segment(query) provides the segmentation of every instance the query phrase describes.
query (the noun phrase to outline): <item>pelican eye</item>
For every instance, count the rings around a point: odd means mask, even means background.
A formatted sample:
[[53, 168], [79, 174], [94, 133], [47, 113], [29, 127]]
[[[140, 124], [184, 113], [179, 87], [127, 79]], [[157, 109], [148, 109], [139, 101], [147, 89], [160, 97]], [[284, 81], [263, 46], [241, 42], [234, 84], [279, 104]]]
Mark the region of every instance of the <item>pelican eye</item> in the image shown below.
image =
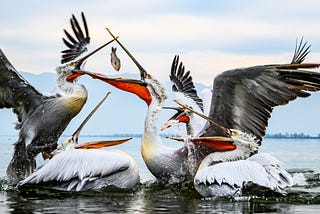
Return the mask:
[[236, 130], [232, 130], [231, 128], [230, 132], [231, 130], [231, 136], [235, 136], [239, 135], [239, 132]]

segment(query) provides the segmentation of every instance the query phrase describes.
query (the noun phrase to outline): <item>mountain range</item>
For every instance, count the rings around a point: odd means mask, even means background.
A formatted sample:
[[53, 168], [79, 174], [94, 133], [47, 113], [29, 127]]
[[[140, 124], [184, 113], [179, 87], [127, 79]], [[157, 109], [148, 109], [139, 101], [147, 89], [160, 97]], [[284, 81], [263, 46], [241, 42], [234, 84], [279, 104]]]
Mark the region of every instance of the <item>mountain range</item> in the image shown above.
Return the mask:
[[[147, 105], [141, 100], [134, 95], [116, 89], [100, 81], [95, 80], [83, 75], [77, 82], [85, 85], [89, 94], [87, 102], [82, 111], [73, 119], [64, 133], [66, 135], [71, 135], [86, 116], [102, 98], [108, 91], [112, 92], [105, 102], [90, 120], [82, 132], [83, 135], [95, 135], [132, 134], [139, 134], [143, 133], [144, 119], [147, 109]], [[310, 97], [297, 99], [284, 106], [276, 107], [272, 114], [267, 131], [268, 134], [283, 133], [305, 133], [316, 137], [320, 132], [318, 126], [318, 121], [320, 121], [320, 93], [313, 93]], [[21, 72], [27, 81], [44, 94], [53, 93], [56, 89], [56, 81], [54, 73], [48, 73], [34, 74], [26, 72]], [[9, 109], [0, 109], [0, 135], [14, 135], [18, 133], [14, 128], [14, 124], [17, 119], [13, 112]], [[164, 110], [161, 114], [159, 122], [159, 126], [173, 114], [172, 110]], [[166, 106], [177, 106], [172, 102], [173, 98], [169, 81], [165, 83], [169, 93], [169, 98], [165, 103]], [[196, 88], [200, 93], [202, 89], [209, 88], [202, 84], [197, 83]], [[139, 75], [125, 74], [115, 75], [118, 76], [139, 78]], [[177, 133], [174, 129], [165, 131], [164, 134], [169, 133]]]

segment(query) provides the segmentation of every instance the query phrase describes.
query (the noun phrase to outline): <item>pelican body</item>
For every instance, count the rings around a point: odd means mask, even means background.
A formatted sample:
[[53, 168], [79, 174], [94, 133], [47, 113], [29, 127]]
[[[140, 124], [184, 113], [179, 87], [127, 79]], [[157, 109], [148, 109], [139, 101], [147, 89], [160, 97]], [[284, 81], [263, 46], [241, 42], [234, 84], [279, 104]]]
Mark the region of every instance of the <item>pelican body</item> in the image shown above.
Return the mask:
[[[199, 147], [200, 146], [211, 144], [210, 148], [204, 149], [196, 149], [197, 153], [194, 163], [199, 163], [208, 155], [213, 152], [235, 150], [236, 146], [232, 142], [230, 129], [235, 129], [253, 136], [258, 139], [259, 145], [265, 132], [266, 127], [272, 111], [275, 106], [287, 104], [290, 101], [300, 97], [306, 97], [310, 95], [309, 91], [320, 91], [320, 74], [306, 69], [313, 69], [319, 67], [319, 64], [311, 63], [302, 63], [309, 52], [309, 45], [306, 49], [306, 44], [302, 44], [302, 39], [300, 45], [296, 47], [294, 56], [290, 64], [278, 64], [264, 65], [226, 71], [215, 78], [212, 92], [211, 103], [208, 115], [211, 122], [206, 122], [203, 129], [197, 135], [201, 136], [196, 140]], [[122, 90], [135, 94], [146, 102], [148, 106], [147, 114], [145, 120], [145, 127], [142, 139], [141, 152], [144, 160], [148, 168], [154, 176], [160, 180], [166, 181], [179, 180], [189, 178], [192, 173], [188, 173], [188, 148], [184, 146], [178, 149], [173, 148], [169, 148], [163, 145], [157, 131], [156, 125], [160, 110], [164, 101], [168, 97], [165, 88], [157, 81], [150, 76], [124, 46], [114, 36], [109, 29], [107, 29], [111, 35], [128, 55], [137, 66], [140, 72], [141, 80], [136, 80], [117, 78], [112, 79], [104, 76], [95, 77]], [[190, 86], [187, 78], [186, 85]], [[195, 164], [195, 169], [199, 165]]]
[[[64, 29], [67, 39], [63, 38], [63, 42], [68, 48], [62, 52], [61, 65], [57, 67], [56, 71], [57, 77], [57, 85], [60, 92], [51, 96], [44, 95], [37, 90], [21, 76], [8, 60], [4, 53], [0, 50], [0, 108], [12, 108], [17, 115], [18, 121], [16, 128], [20, 130], [18, 140], [14, 145], [14, 150], [13, 157], [7, 169], [7, 175], [10, 183], [15, 184], [31, 173], [35, 167], [35, 157], [41, 152], [44, 154], [49, 153], [56, 148], [58, 139], [69, 123], [81, 110], [87, 99], [87, 91], [83, 85], [73, 83], [75, 79], [84, 74], [85, 74], [80, 68], [84, 61], [94, 53], [111, 42], [107, 43], [79, 60], [70, 62], [76, 58], [85, 51], [90, 39], [84, 14], [82, 13], [82, 17], [85, 34], [73, 14], [70, 21], [74, 36], [72, 36]], [[87, 72], [86, 74], [91, 75]]]
[[221, 196], [241, 196], [245, 192], [251, 195], [256, 195], [256, 191], [250, 191], [252, 184], [260, 188], [281, 194], [286, 194], [284, 188], [289, 187], [293, 185], [293, 178], [281, 165], [280, 161], [268, 154], [264, 153], [257, 153], [259, 146], [259, 140], [253, 136], [237, 131], [233, 131], [237, 133], [233, 136], [234, 142], [237, 148], [235, 150], [229, 151], [217, 152], [210, 154], [203, 159], [194, 178], [195, 189], [204, 197]]
[[73, 144], [64, 150], [56, 154], [46, 163], [42, 167], [38, 169], [19, 183], [19, 187], [34, 187], [59, 190], [64, 191], [79, 191], [96, 190], [111, 186], [119, 188], [131, 188], [139, 183], [139, 172], [136, 162], [127, 154], [119, 150], [114, 150], [102, 148], [98, 149], [75, 149]]
[[[232, 70], [224, 72], [215, 78], [209, 117], [193, 111], [197, 107], [181, 105], [186, 112], [178, 115], [180, 117], [185, 115], [190, 116], [187, 121], [188, 130], [194, 131], [197, 127], [194, 126], [192, 112], [196, 113], [207, 120], [205, 127], [200, 132], [200, 138], [196, 134], [191, 141], [197, 143], [216, 147], [218, 142], [210, 139], [224, 138], [229, 140], [230, 145], [229, 150], [222, 150], [208, 155], [202, 160], [200, 165], [194, 178], [194, 184], [197, 191], [204, 197], [217, 196], [238, 196], [243, 194], [243, 192], [248, 192], [253, 184], [275, 193], [286, 194], [284, 188], [289, 187], [293, 185], [293, 180], [290, 174], [282, 167], [280, 162], [275, 158], [267, 154], [258, 153], [259, 146], [264, 135], [268, 120], [271, 115], [273, 107], [286, 104], [290, 101], [300, 97], [307, 97], [310, 95], [307, 91], [320, 91], [320, 73], [301, 69], [316, 68], [320, 64], [311, 64], [302, 63], [307, 54], [310, 46], [306, 47], [306, 43], [302, 44], [302, 39], [300, 43], [296, 48], [292, 62], [288, 64], [255, 66], [253, 67]], [[177, 116], [173, 120], [181, 121]]]
[[13, 157], [8, 167], [7, 172], [8, 177], [11, 182], [15, 183], [31, 173], [35, 167], [35, 157], [42, 151], [53, 149], [56, 147], [58, 139], [69, 123], [80, 111], [82, 107], [86, 102], [87, 98], [87, 91], [83, 85], [74, 85], [72, 78], [67, 81], [68, 75], [73, 75], [72, 69], [69, 65], [57, 67], [57, 78], [58, 86], [64, 93], [63, 95], [59, 94], [48, 96], [42, 94], [29, 84], [16, 70], [7, 59], [3, 52], [0, 49], [0, 86], [1, 90], [0, 95], [0, 108], [13, 108], [18, 117], [19, 123], [15, 128], [20, 129], [18, 141], [14, 144], [15, 146]]
[[95, 190], [110, 186], [121, 188], [130, 188], [136, 185], [139, 181], [139, 171], [136, 162], [127, 154], [121, 151], [102, 148], [103, 147], [121, 144], [131, 139], [131, 138], [116, 140], [85, 142], [87, 143], [78, 144], [78, 138], [82, 129], [95, 112], [102, 104], [110, 93], [109, 92], [88, 115], [71, 137], [57, 147], [50, 155], [51, 159], [30, 175], [19, 183], [18, 187], [38, 187], [66, 191], [78, 191]]
[[[144, 81], [131, 79], [113, 78], [109, 78], [103, 75], [99, 75], [95, 77], [119, 89], [135, 94], [144, 101], [148, 106], [144, 124], [144, 131], [141, 144], [141, 153], [147, 167], [152, 174], [160, 181], [167, 183], [177, 183], [186, 180], [193, 180], [193, 174], [190, 170], [188, 159], [190, 153], [186, 145], [179, 148], [169, 147], [164, 145], [158, 132], [157, 127], [158, 118], [161, 111], [163, 103], [168, 97], [166, 89], [159, 81], [151, 77], [151, 75], [146, 75]], [[206, 155], [211, 153], [216, 150], [211, 147], [205, 147], [207, 148], [198, 153], [194, 161], [198, 164]], [[202, 145], [197, 146], [202, 148]]]

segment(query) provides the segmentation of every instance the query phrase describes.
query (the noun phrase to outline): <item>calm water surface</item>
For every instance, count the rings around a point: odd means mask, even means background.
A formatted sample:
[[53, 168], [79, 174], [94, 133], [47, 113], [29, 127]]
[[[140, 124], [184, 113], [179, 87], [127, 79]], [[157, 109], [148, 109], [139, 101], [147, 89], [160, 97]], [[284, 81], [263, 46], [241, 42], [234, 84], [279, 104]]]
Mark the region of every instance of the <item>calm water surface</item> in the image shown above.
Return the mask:
[[[96, 191], [92, 191], [81, 193], [68, 193], [55, 191], [41, 190], [18, 190], [10, 188], [6, 185], [5, 172], [7, 166], [11, 158], [13, 148], [12, 144], [17, 138], [13, 136], [0, 136], [0, 213], [97, 213], [101, 212], [138, 213], [160, 213], [164, 212], [187, 213], [250, 213], [254, 212], [283, 213], [320, 213], [320, 140], [314, 139], [303, 140], [281, 139], [265, 139], [260, 151], [269, 153], [279, 159], [294, 177], [295, 181], [295, 185], [287, 190], [289, 195], [282, 197], [257, 197], [249, 196], [237, 198], [217, 198], [203, 199], [193, 188], [192, 184], [184, 183], [186, 184], [165, 186], [156, 183], [153, 177], [146, 168], [140, 154], [140, 138], [136, 138], [123, 145], [117, 146], [117, 148], [127, 152], [138, 162], [142, 184], [131, 190], [107, 189]], [[106, 138], [101, 137], [81, 137], [80, 141], [89, 141]]]

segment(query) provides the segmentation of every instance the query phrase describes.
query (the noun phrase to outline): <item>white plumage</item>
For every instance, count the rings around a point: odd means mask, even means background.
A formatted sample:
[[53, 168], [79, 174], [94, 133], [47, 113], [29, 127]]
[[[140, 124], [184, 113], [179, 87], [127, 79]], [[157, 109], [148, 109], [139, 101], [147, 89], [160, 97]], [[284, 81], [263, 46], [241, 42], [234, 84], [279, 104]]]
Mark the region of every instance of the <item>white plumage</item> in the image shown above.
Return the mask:
[[220, 163], [209, 166], [199, 170], [198, 171], [194, 179], [195, 187], [200, 194], [205, 197], [214, 196], [240, 196], [247, 183], [251, 182], [260, 186], [265, 187], [285, 195], [283, 188], [293, 185], [293, 180], [289, 173], [280, 165], [279, 161], [270, 155], [261, 153], [252, 156], [245, 160], [242, 160]]
[[73, 149], [62, 152], [56, 155], [40, 168], [19, 183], [19, 186], [36, 186], [60, 190], [71, 191], [82, 191], [92, 189], [99, 189], [108, 186], [114, 186], [120, 188], [130, 188], [136, 185], [139, 181], [139, 175], [137, 166], [134, 160], [130, 156], [123, 152], [116, 150], [111, 150], [101, 148], [103, 149]]

